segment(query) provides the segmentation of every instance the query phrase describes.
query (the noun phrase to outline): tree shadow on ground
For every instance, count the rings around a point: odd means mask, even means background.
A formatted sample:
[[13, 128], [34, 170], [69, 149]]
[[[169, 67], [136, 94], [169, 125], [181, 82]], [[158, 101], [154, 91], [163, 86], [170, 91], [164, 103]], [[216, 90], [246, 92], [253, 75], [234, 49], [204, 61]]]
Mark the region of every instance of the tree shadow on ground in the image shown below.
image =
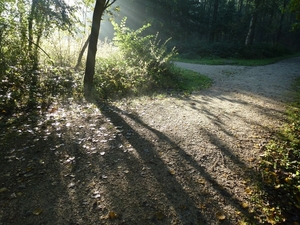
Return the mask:
[[[150, 168], [153, 175], [154, 182], [157, 182], [160, 186], [160, 190], [167, 198], [156, 202], [157, 205], [163, 204], [167, 206], [171, 209], [176, 209], [172, 213], [165, 209], [163, 213], [166, 217], [162, 223], [171, 223], [173, 219], [181, 224], [211, 224], [218, 223], [217, 212], [223, 212], [225, 208], [229, 206], [236, 211], [242, 212], [241, 214], [251, 220], [255, 221], [254, 216], [249, 213], [242, 205], [242, 200], [236, 198], [236, 196], [219, 182], [208, 170], [195, 160], [193, 156], [183, 149], [169, 137], [165, 134], [148, 125], [134, 115], [113, 106], [107, 105], [100, 105], [101, 110], [106, 117], [109, 117], [112, 123], [116, 127], [121, 127], [120, 135], [124, 137], [135, 151], [138, 157], [146, 167]], [[241, 161], [222, 143], [218, 141], [214, 134], [207, 132], [205, 133], [221, 154], [233, 161], [235, 166], [242, 172], [241, 176], [245, 179], [255, 172]], [[207, 186], [213, 187], [213, 192], [207, 192]], [[232, 224], [236, 222], [228, 220], [223, 224]], [[129, 131], [133, 135], [129, 138], [125, 138]], [[153, 193], [147, 197], [157, 199]], [[120, 207], [119, 203], [115, 201], [115, 207]], [[229, 218], [233, 215], [225, 215]], [[148, 221], [140, 221], [144, 223]], [[139, 129], [134, 131], [138, 127]]]
[[[129, 113], [111, 105], [99, 105], [101, 113], [92, 115], [88, 112], [81, 114], [80, 122], [72, 124], [70, 117], [63, 112], [55, 119], [51, 120], [40, 126], [33, 124], [22, 131], [16, 138], [19, 142], [12, 146], [6, 146], [0, 151], [3, 155], [1, 166], [1, 185], [8, 190], [1, 192], [1, 222], [5, 224], [145, 224], [216, 224], [221, 223], [217, 216], [227, 216], [222, 224], [237, 224], [235, 211], [241, 212], [239, 218], [245, 217], [251, 220], [255, 221], [254, 217], [241, 204], [242, 199], [238, 199], [231, 190], [232, 186], [224, 186], [220, 177], [216, 177], [212, 171], [222, 169], [222, 163], [215, 161], [214, 168], [204, 166], [208, 161], [216, 159], [204, 156], [198, 160], [183, 147], [171, 136], [152, 127], [133, 114]], [[219, 152], [212, 156], [222, 155], [228, 160], [232, 160], [241, 171], [240, 175], [246, 179], [251, 169], [246, 167], [238, 158], [234, 156], [228, 147], [218, 141], [214, 134], [202, 130], [211, 140]], [[13, 137], [13, 133], [6, 133], [6, 137]], [[18, 127], [13, 130], [18, 134]], [[11, 139], [6, 143], [12, 143]]]

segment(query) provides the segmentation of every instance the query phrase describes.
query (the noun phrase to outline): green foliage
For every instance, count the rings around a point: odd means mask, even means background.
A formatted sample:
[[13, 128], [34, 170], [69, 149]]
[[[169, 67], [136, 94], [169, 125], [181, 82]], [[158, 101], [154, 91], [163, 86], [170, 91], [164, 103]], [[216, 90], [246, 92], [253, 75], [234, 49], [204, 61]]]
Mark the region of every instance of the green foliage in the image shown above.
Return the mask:
[[267, 197], [272, 200], [273, 204], [270, 206], [271, 208], [275, 206], [277, 211], [283, 212], [278, 219], [278, 221], [284, 221], [286, 216], [297, 215], [300, 209], [300, 79], [295, 86], [296, 90], [295, 95], [295, 102], [289, 106], [288, 113], [288, 123], [283, 128], [276, 139], [273, 140], [268, 144], [267, 149], [261, 161], [260, 168], [262, 172], [263, 183], [265, 187]]
[[101, 58], [96, 68], [95, 77], [94, 83], [97, 91], [101, 96], [103, 98], [113, 97], [118, 96], [122, 96], [126, 94], [133, 94], [138, 92], [138, 88], [143, 82], [143, 77], [138, 73], [133, 68], [126, 64], [126, 62], [122, 55], [116, 54], [112, 54], [106, 58]]
[[46, 110], [53, 99], [58, 98], [68, 98], [72, 97], [79, 98], [82, 96], [81, 89], [81, 77], [69, 68], [61, 68], [57, 67], [55, 68], [47, 67], [36, 71], [32, 71], [22, 68], [25, 66], [20, 64], [13, 66], [9, 66], [5, 72], [1, 74], [0, 79], [2, 82], [0, 89], [0, 106], [1, 110], [0, 115], [11, 115], [16, 112], [36, 110]]
[[175, 87], [180, 90], [183, 90], [185, 94], [186, 93], [191, 93], [195, 91], [197, 91], [210, 87], [212, 83], [211, 79], [196, 72], [188, 70], [177, 68], [175, 67], [173, 70], [174, 78], [172, 79], [173, 85], [169, 85]]
[[293, 25], [294, 30], [295, 29], [299, 29], [300, 27], [300, 0], [291, 0], [289, 4], [289, 10], [294, 13], [295, 13], [296, 17], [296, 21], [297, 20]]
[[115, 31], [115, 35], [114, 42], [123, 54], [127, 62], [130, 66], [138, 68], [142, 67], [148, 71], [148, 75], [151, 76], [158, 81], [164, 72], [168, 71], [169, 62], [170, 58], [176, 54], [174, 48], [168, 53], [166, 45], [169, 40], [161, 44], [158, 38], [158, 33], [156, 36], [150, 35], [143, 36], [144, 31], [152, 25], [149, 24], [145, 25], [138, 29], [134, 31], [125, 26], [127, 17], [125, 17], [121, 22], [120, 26], [114, 22], [112, 23], [114, 27]]
[[113, 21], [116, 36], [113, 43], [117, 47], [118, 51], [107, 57], [102, 57], [99, 59], [99, 63], [96, 69], [95, 87], [101, 93], [102, 97], [107, 97], [113, 95], [135, 94], [136, 93], [150, 90], [154, 88], [166, 87], [166, 79], [171, 79], [173, 66], [170, 62], [170, 58], [175, 55], [175, 50], [167, 51], [166, 43], [161, 44], [157, 37], [158, 36], [149, 35], [143, 36], [142, 34], [150, 25], [146, 25], [134, 31], [125, 26], [126, 18], [122, 21], [120, 26]]

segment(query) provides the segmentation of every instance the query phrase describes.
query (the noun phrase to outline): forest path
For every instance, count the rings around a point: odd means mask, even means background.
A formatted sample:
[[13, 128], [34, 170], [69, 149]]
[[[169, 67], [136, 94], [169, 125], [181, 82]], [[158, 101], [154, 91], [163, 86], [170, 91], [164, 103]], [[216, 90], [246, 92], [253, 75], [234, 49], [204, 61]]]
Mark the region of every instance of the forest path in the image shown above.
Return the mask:
[[189, 97], [169, 96], [161, 98], [144, 97], [99, 105], [73, 101], [56, 103], [34, 123], [30, 118], [18, 127], [13, 126], [1, 132], [0, 141], [5, 140], [0, 147], [0, 224], [19, 224], [114, 225], [118, 224], [131, 225], [183, 225], [192, 224], [225, 225], [245, 224], [244, 221], [252, 221], [252, 224], [261, 224], [261, 214], [251, 200], [251, 194], [256, 180], [260, 175], [257, 164], [266, 144], [272, 136], [275, 130], [284, 123], [285, 102], [291, 99], [289, 93], [293, 80], [300, 75], [300, 58], [293, 58], [270, 65], [256, 67], [234, 66], [211, 66], [181, 63], [175, 63], [180, 67], [193, 70], [212, 78], [214, 82], [210, 88], [190, 95]]
[[211, 90], [216, 91], [232, 92], [251, 93], [273, 99], [282, 100], [287, 98], [286, 94], [290, 89], [291, 82], [299, 75], [300, 63], [300, 57], [288, 59], [272, 64], [264, 66], [242, 66], [220, 65], [205, 65], [175, 62], [176, 65], [183, 68], [192, 70], [212, 78], [215, 82]]
[[[280, 127], [284, 121], [285, 103], [292, 98], [289, 94], [293, 80], [300, 76], [300, 58], [291, 58], [271, 65], [261, 66], [210, 66], [176, 62], [177, 66], [195, 71], [212, 78], [214, 83], [210, 88], [193, 94], [187, 98], [170, 97], [148, 100], [142, 99], [132, 102], [128, 105], [119, 106], [118, 110], [125, 115], [130, 111], [130, 116], [123, 116], [124, 120], [122, 124], [124, 128], [124, 122], [134, 128], [142, 139], [130, 141], [131, 145], [138, 146], [148, 153], [156, 153], [154, 158], [159, 159], [155, 167], [148, 167], [153, 171], [162, 171], [169, 170], [173, 177], [165, 177], [164, 172], [158, 172], [150, 183], [160, 183], [163, 187], [163, 192], [172, 197], [167, 197], [165, 208], [171, 207], [175, 210], [169, 214], [174, 214], [178, 224], [219, 224], [220, 215], [227, 217], [223, 224], [236, 224], [244, 218], [250, 218], [248, 212], [255, 209], [250, 200], [249, 189], [255, 182], [255, 177], [260, 176], [256, 166], [258, 162], [266, 144], [276, 129]], [[186, 211], [181, 215], [180, 205], [188, 206]], [[149, 160], [146, 153], [144, 161]], [[139, 156], [144, 154], [138, 151]], [[260, 223], [259, 218], [255, 223]]]
[[[170, 151], [165, 152], [161, 151], [161, 156], [169, 167], [180, 171], [178, 177], [181, 177], [182, 186], [186, 186], [188, 195], [193, 196], [195, 191], [192, 183], [184, 183], [184, 180], [205, 181], [204, 190], [199, 191], [207, 194], [210, 204], [204, 203], [206, 212], [203, 216], [208, 224], [218, 224], [215, 212], [220, 211], [226, 215], [228, 224], [237, 224], [237, 219], [234, 211], [246, 211], [241, 205], [246, 202], [248, 207], [250, 196], [244, 191], [253, 185], [253, 176], [257, 175], [257, 163], [267, 143], [275, 130], [283, 124], [285, 108], [285, 103], [292, 98], [289, 94], [294, 80], [300, 76], [300, 57], [284, 60], [274, 64], [263, 66], [235, 66], [227, 65], [217, 66], [193, 64], [176, 62], [177, 66], [195, 71], [212, 78], [214, 83], [211, 88], [193, 94], [188, 98], [168, 98], [161, 100], [155, 100], [151, 103], [141, 101], [136, 104], [136, 113], [144, 124], [148, 124], [155, 133], [164, 134], [177, 150], [170, 155]], [[191, 176], [184, 175], [188, 170]]]

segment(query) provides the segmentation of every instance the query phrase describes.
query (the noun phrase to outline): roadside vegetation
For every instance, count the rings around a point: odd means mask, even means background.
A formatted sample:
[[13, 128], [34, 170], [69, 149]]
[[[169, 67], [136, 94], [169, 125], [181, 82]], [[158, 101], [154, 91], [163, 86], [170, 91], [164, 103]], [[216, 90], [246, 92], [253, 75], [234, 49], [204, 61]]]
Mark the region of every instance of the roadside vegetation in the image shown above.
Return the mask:
[[[253, 195], [253, 202], [257, 211], [260, 211], [260, 214], [265, 215], [263, 221], [270, 224], [285, 224], [288, 217], [289, 218], [295, 221], [299, 220], [300, 202], [300, 121], [300, 79], [298, 79], [294, 85], [293, 95], [294, 99], [292, 103], [288, 104], [287, 109], [287, 122], [266, 146], [265, 151], [260, 160], [259, 167], [261, 174], [260, 180], [256, 188], [257, 193]], [[296, 221], [294, 224], [298, 224]]]
[[132, 30], [126, 27], [126, 18], [121, 21], [120, 25], [114, 22], [113, 23], [115, 34], [113, 41], [109, 47], [111, 53], [107, 54], [100, 54], [98, 60], [96, 67], [95, 83], [96, 91], [98, 96], [105, 99], [110, 98], [138, 95], [156, 92], [167, 91], [189, 92], [203, 89], [209, 83], [209, 79], [203, 76], [190, 71], [185, 71], [175, 67], [171, 60], [177, 53], [175, 48], [168, 50], [167, 47], [168, 40], [164, 42], [158, 39], [158, 35], [143, 35], [146, 29], [150, 27], [150, 23], [136, 30]]
[[[124, 19], [120, 25], [113, 23], [115, 30], [116, 38], [111, 42], [103, 42], [98, 45], [99, 51], [97, 57], [95, 80], [95, 98], [102, 100], [116, 99], [125, 97], [158, 93], [170, 93], [187, 94], [207, 87], [211, 84], [211, 80], [204, 76], [194, 72], [177, 68], [170, 60], [177, 54], [175, 48], [168, 50], [166, 46], [167, 41], [163, 43], [154, 35], [148, 35], [144, 36], [143, 33], [151, 24], [146, 25], [136, 30], [132, 30], [125, 26], [126, 19]], [[40, 64], [38, 68], [32, 70], [31, 65], [31, 61], [25, 57], [21, 60], [8, 52], [4, 46], [1, 50], [6, 56], [1, 62], [1, 74], [2, 86], [0, 90], [0, 106], [2, 115], [11, 115], [16, 112], [31, 111], [35, 109], [45, 111], [54, 101], [72, 98], [78, 100], [83, 99], [82, 83], [84, 74], [82, 67], [77, 70], [73, 69], [76, 59], [74, 56], [80, 49], [66, 50], [71, 45], [69, 40], [67, 44], [57, 39], [63, 43], [56, 43], [52, 40], [44, 44], [43, 49], [49, 49], [50, 54], [41, 56], [41, 61], [46, 63]], [[18, 51], [18, 46], [15, 44], [15, 51]], [[50, 45], [55, 47], [50, 48]]]

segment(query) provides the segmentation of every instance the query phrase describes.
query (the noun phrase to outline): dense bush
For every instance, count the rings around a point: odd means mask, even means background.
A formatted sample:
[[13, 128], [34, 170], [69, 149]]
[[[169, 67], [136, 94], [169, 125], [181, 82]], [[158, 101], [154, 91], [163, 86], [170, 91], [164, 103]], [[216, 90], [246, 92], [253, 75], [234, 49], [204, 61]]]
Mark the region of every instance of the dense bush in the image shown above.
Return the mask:
[[119, 25], [113, 21], [115, 36], [113, 43], [118, 50], [108, 56], [99, 58], [99, 62], [96, 69], [95, 82], [96, 89], [101, 93], [102, 97], [106, 97], [114, 95], [135, 94], [135, 93], [149, 90], [155, 87], [162, 87], [166, 85], [168, 79], [172, 76], [172, 69], [173, 65], [170, 62], [171, 57], [175, 56], [175, 50], [168, 51], [166, 45], [167, 41], [161, 44], [157, 37], [158, 36], [149, 35], [143, 36], [143, 32], [150, 26], [150, 23], [134, 31], [125, 26], [126, 18]]
[[34, 71], [28, 70], [24, 68], [24, 65], [16, 65], [14, 66], [10, 66], [5, 71], [1, 73], [0, 79], [2, 82], [0, 89], [0, 102], [1, 114], [7, 115], [26, 110], [30, 111], [38, 108], [44, 110], [46, 109], [54, 98], [81, 97], [81, 76], [74, 74], [74, 71], [69, 68], [47, 67]]

